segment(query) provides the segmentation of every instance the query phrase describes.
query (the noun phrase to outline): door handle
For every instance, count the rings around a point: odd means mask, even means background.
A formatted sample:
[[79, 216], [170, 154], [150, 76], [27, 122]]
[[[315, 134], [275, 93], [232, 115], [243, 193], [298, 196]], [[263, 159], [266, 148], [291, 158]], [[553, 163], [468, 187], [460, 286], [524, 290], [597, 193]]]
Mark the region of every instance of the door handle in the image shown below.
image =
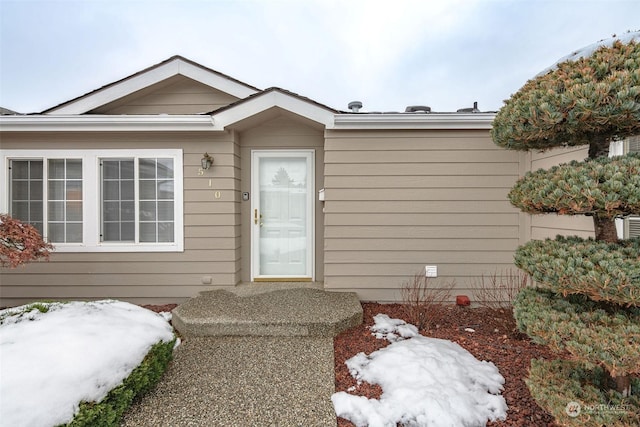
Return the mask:
[[262, 221], [262, 214], [259, 215], [258, 213], [258, 209], [254, 209], [254, 224], [257, 225], [259, 224], [261, 227], [264, 223]]

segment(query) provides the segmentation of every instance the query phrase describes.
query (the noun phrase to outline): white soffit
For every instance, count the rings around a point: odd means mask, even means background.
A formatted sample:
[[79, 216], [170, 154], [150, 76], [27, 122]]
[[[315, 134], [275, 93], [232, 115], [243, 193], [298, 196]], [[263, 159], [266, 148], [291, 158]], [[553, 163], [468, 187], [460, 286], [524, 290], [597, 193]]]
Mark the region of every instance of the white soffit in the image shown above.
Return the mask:
[[48, 132], [61, 131], [65, 132], [92, 131], [106, 132], [113, 131], [214, 131], [212, 120], [209, 115], [128, 115], [122, 116], [96, 115], [22, 115], [20, 116], [0, 116], [0, 131], [7, 132], [15, 131]]
[[223, 131], [227, 127], [272, 108], [277, 107], [313, 121], [321, 124], [328, 128], [333, 127], [335, 113], [312, 103], [303, 100], [296, 97], [276, 90], [272, 90], [248, 100], [241, 102], [237, 105], [224, 110], [217, 113], [213, 112], [214, 130]]
[[367, 130], [396, 129], [431, 129], [436, 130], [459, 129], [487, 129], [491, 129], [495, 113], [382, 113], [367, 113], [363, 114], [342, 114], [336, 115], [333, 128], [337, 130]]
[[211, 71], [188, 62], [180, 58], [176, 58], [168, 62], [148, 70], [124, 79], [117, 83], [108, 86], [57, 107], [48, 110], [46, 114], [83, 114], [150, 86], [165, 80], [176, 75], [182, 75], [189, 78], [239, 98], [244, 98], [258, 92], [257, 90], [228, 78], [215, 72]]

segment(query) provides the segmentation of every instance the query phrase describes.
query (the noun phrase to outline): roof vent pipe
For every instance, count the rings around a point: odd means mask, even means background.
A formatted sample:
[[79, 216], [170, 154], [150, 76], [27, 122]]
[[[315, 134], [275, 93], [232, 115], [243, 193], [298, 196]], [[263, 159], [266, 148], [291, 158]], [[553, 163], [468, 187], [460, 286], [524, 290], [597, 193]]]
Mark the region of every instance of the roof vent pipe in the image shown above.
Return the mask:
[[458, 109], [457, 112], [460, 113], [477, 113], [481, 111], [477, 108], [478, 106], [478, 101], [474, 102], [474, 103], [472, 108], [466, 108]]
[[358, 101], [353, 101], [348, 104], [348, 108], [354, 113], [358, 113], [359, 111], [363, 106], [362, 102]]
[[406, 107], [405, 112], [420, 112], [429, 113], [431, 112], [431, 108], [428, 106], [424, 106], [416, 105], [414, 106], [410, 106]]

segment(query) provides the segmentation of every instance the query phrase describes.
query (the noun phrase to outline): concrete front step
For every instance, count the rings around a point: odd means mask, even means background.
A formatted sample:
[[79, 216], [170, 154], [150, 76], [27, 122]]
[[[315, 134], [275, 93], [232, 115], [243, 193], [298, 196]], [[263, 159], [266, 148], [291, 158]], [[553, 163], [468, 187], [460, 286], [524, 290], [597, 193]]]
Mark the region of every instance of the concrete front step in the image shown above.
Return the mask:
[[179, 306], [173, 310], [173, 325], [183, 336], [317, 336], [332, 337], [347, 329], [362, 323], [362, 308], [356, 294], [349, 292], [328, 292], [312, 287], [279, 289], [278, 285], [271, 288], [257, 286], [255, 291], [247, 287], [236, 292], [224, 290], [207, 291]]

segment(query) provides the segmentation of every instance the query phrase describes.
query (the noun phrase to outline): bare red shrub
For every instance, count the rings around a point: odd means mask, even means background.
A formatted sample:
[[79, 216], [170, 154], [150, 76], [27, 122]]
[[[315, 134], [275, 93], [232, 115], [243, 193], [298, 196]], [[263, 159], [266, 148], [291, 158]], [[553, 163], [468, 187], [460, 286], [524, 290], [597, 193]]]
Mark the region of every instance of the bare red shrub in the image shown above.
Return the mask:
[[524, 288], [528, 286], [532, 283], [531, 277], [526, 273], [521, 270], [513, 268], [500, 271], [496, 271], [488, 275], [483, 275], [479, 278], [472, 281], [471, 286], [473, 290], [474, 301], [478, 303], [480, 306], [492, 309], [498, 309], [509, 308], [518, 293]]
[[0, 267], [15, 268], [29, 262], [41, 259], [48, 260], [50, 253], [53, 249], [52, 245], [44, 241], [37, 229], [29, 224], [24, 223], [6, 214], [0, 214]]
[[409, 281], [404, 283], [401, 289], [401, 294], [405, 309], [405, 314], [409, 322], [413, 324], [420, 330], [429, 330], [434, 318], [438, 317], [440, 311], [444, 303], [449, 303], [451, 298], [451, 291], [455, 286], [455, 281], [443, 283], [433, 282], [423, 274], [417, 274]]

